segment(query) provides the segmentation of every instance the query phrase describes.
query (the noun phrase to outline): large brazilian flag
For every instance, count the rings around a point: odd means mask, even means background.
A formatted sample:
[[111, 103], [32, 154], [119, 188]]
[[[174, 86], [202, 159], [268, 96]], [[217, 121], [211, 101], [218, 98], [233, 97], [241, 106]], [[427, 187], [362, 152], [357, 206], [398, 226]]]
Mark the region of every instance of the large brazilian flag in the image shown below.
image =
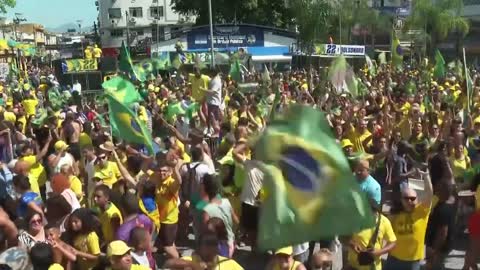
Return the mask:
[[127, 142], [132, 143], [141, 144], [146, 146], [150, 154], [154, 154], [152, 138], [147, 128], [138, 118], [132, 110], [123, 103], [111, 95], [107, 94], [107, 98], [109, 106], [109, 113], [111, 128], [112, 126], [113, 135], [126, 141]]
[[105, 82], [101, 85], [104, 89], [106, 94], [112, 96], [117, 100], [124, 104], [128, 107], [133, 103], [143, 101], [143, 99], [137, 90], [136, 90], [134, 85], [129, 81], [119, 76], [116, 76]]
[[313, 108], [297, 105], [290, 107], [284, 115], [273, 120], [255, 144], [256, 158], [262, 162], [262, 169], [265, 175], [264, 183], [266, 198], [261, 209], [258, 240], [260, 248], [264, 250], [273, 249], [339, 235], [350, 235], [363, 229], [373, 227], [375, 223], [371, 209], [366, 197], [361, 191], [351, 172], [348, 162], [341, 149], [331, 134], [330, 128], [323, 114]]

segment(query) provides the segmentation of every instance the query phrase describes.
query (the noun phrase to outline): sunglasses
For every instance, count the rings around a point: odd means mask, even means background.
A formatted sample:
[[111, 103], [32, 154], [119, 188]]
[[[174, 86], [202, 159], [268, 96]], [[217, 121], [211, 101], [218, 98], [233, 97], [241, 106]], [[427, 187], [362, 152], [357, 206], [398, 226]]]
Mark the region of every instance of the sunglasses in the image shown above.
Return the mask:
[[30, 223], [33, 224], [41, 224], [42, 223], [42, 219], [34, 219], [33, 221], [32, 219]]
[[406, 196], [402, 198], [405, 200], [410, 201], [412, 202], [416, 200], [418, 198], [413, 196], [410, 197]]

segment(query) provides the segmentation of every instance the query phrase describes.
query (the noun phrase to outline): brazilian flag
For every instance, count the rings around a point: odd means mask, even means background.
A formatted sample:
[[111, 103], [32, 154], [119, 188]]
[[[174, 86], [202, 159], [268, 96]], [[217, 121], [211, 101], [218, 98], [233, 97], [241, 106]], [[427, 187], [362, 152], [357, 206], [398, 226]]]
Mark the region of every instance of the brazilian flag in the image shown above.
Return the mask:
[[125, 105], [129, 106], [133, 103], [138, 102], [143, 100], [139, 93], [131, 82], [121, 77], [117, 76], [107, 81], [102, 84], [106, 94], [113, 97]]
[[396, 31], [392, 31], [391, 53], [391, 56], [392, 66], [399, 69], [402, 69], [403, 61], [403, 49], [400, 44], [400, 41], [397, 36], [395, 32]]
[[259, 247], [264, 250], [274, 249], [320, 239], [337, 235], [350, 235], [363, 229], [373, 227], [375, 223], [373, 214], [365, 195], [361, 191], [349, 167], [348, 161], [332, 135], [324, 115], [313, 108], [299, 105], [292, 105], [282, 117], [274, 119], [257, 141], [255, 145], [257, 159], [263, 162], [261, 166], [265, 176], [264, 183], [266, 198], [261, 209], [258, 239]]
[[152, 139], [151, 135], [147, 128], [138, 118], [132, 110], [119, 100], [113, 96], [107, 93], [107, 97], [109, 108], [109, 112], [110, 122], [113, 134], [112, 135], [116, 137], [120, 138], [130, 143], [142, 144], [146, 146], [150, 154], [154, 154]]

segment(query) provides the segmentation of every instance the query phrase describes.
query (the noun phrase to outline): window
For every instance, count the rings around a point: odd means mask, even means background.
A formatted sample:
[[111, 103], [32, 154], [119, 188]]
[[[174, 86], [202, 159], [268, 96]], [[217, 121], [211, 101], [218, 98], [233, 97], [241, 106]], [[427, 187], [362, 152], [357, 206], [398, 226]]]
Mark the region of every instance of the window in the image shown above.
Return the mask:
[[121, 10], [120, 8], [110, 8], [108, 11], [109, 17], [110, 19], [117, 18], [117, 19], [122, 17]]
[[142, 7], [131, 7], [130, 9], [129, 7], [129, 12], [131, 17], [138, 18], [144, 17], [143, 16], [143, 14]]
[[159, 19], [160, 17], [164, 17], [164, 7], [162, 6], [157, 6], [155, 7], [150, 7], [150, 16], [153, 18]]
[[123, 37], [123, 30], [119, 29], [113, 29], [115, 30], [111, 30], [110, 35], [110, 36], [115, 37]]

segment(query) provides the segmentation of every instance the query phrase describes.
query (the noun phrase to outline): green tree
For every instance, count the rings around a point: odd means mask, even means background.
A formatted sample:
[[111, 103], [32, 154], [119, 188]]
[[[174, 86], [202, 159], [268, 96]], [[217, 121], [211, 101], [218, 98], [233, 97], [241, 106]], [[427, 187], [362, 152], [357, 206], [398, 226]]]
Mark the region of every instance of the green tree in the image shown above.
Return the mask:
[[459, 39], [464, 38], [468, 33], [470, 29], [470, 25], [468, 20], [461, 16], [463, 11], [463, 0], [438, 0], [434, 1], [428, 0], [415, 0], [413, 3], [412, 11], [411, 15], [407, 18], [407, 26], [409, 29], [416, 30], [423, 29], [429, 38], [426, 39], [429, 44], [429, 51], [433, 54], [436, 48], [437, 42], [445, 40], [450, 33], [456, 33]]
[[313, 53], [315, 43], [323, 38], [330, 32], [331, 26], [331, 17], [334, 15], [333, 8], [327, 0], [292, 0], [292, 6], [294, 17], [294, 22], [298, 30], [298, 37], [302, 50], [311, 54]]
[[[290, 9], [287, 5], [287, 1], [255, 0], [212, 0], [212, 10], [214, 23], [245, 23], [265, 25], [286, 28], [291, 22], [292, 17]], [[208, 24], [209, 20], [208, 7], [207, 0], [172, 0], [172, 6], [175, 11], [185, 15], [196, 15], [196, 25]]]
[[361, 14], [359, 21], [360, 26], [368, 30], [371, 37], [371, 45], [373, 49], [375, 46], [375, 38], [378, 34], [389, 33], [392, 29], [393, 19], [390, 15], [383, 14], [379, 11], [375, 9], [365, 9]]
[[11, 8], [15, 7], [16, 3], [16, 0], [0, 0], [0, 11], [1, 13], [5, 13], [7, 12], [7, 8]]

